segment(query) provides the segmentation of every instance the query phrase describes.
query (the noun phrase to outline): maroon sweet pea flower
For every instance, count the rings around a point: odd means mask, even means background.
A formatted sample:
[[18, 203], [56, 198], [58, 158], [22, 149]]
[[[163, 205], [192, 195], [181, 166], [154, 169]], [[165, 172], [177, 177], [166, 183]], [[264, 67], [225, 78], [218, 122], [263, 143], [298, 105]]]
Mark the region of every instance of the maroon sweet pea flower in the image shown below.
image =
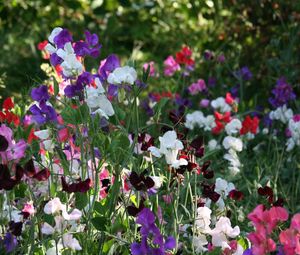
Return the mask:
[[268, 204], [269, 202], [272, 206], [276, 206], [283, 207], [284, 201], [282, 198], [278, 198], [275, 202], [274, 200], [274, 196], [272, 188], [271, 188], [267, 186], [263, 187], [262, 187], [258, 189], [258, 193], [259, 195], [267, 197]]
[[234, 189], [235, 190], [231, 190], [228, 195], [228, 197], [234, 200], [238, 201], [242, 200], [244, 196], [242, 192]]
[[137, 190], [143, 190], [145, 191], [152, 188], [155, 184], [152, 178], [147, 176], [146, 178], [145, 175], [145, 171], [139, 175], [134, 171], [132, 171], [129, 177], [129, 181], [133, 187]]
[[203, 137], [198, 137], [194, 139], [190, 144], [191, 147], [195, 150], [194, 154], [195, 156], [200, 158], [203, 157], [204, 153], [204, 147], [203, 142], [204, 144]]
[[218, 193], [214, 191], [215, 187], [215, 184], [211, 184], [211, 185], [207, 183], [203, 183], [201, 184], [202, 188], [202, 193], [203, 197], [211, 199], [213, 202], [217, 202], [220, 197], [220, 193], [219, 195]]
[[9, 224], [9, 229], [12, 234], [16, 236], [20, 236], [22, 232], [22, 227], [23, 223], [22, 222], [18, 222], [10, 221]]
[[19, 177], [15, 178], [11, 177], [10, 171], [7, 165], [1, 164], [0, 165], [0, 190], [4, 189], [5, 190], [10, 190], [14, 188], [14, 186], [20, 183]]
[[6, 151], [9, 145], [9, 144], [5, 137], [1, 135], [0, 136], [0, 151], [2, 152]]
[[91, 183], [92, 185], [91, 179], [89, 178], [83, 181], [82, 182], [80, 178], [77, 182], [78, 183], [67, 184], [67, 183], [64, 176], [61, 177], [62, 185], [63, 189], [61, 190], [68, 192], [66, 193], [79, 192], [83, 193], [87, 192], [91, 187]]
[[138, 212], [139, 213], [145, 208], [144, 203], [145, 200], [142, 198], [139, 204], [139, 205], [138, 209], [135, 205], [131, 205], [127, 207], [128, 214], [131, 216], [135, 216], [133, 217], [137, 216]]
[[35, 179], [39, 181], [45, 181], [49, 178], [50, 174], [50, 173], [49, 169], [45, 168], [41, 170], [38, 172], [37, 173], [32, 159], [30, 159], [24, 166], [24, 168], [19, 170], [21, 172], [22, 170], [25, 174], [27, 176], [31, 178]]
[[200, 167], [200, 171], [203, 175], [204, 178], [208, 179], [212, 179], [214, 176], [214, 171], [212, 170], [208, 170], [209, 166], [210, 168], [211, 161], [205, 161], [203, 165]]
[[259, 195], [267, 197], [268, 201], [270, 204], [273, 203], [273, 192], [272, 188], [271, 188], [267, 186], [263, 187], [261, 187], [258, 189], [258, 193]]
[[50, 173], [49, 169], [45, 168], [44, 169], [40, 171], [33, 176], [33, 178], [39, 181], [45, 181], [49, 178], [50, 174]]

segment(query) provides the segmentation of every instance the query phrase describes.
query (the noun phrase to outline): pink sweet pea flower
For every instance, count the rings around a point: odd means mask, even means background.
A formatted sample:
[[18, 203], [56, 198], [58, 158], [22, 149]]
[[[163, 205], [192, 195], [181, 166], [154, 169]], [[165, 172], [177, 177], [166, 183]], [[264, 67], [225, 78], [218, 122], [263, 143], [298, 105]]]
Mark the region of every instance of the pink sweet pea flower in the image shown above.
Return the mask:
[[167, 76], [173, 76], [176, 71], [180, 70], [180, 66], [175, 60], [173, 56], [168, 56], [166, 60], [164, 62], [164, 74]]
[[147, 63], [144, 63], [143, 68], [145, 72], [146, 72], [148, 68], [150, 68], [149, 71], [149, 76], [153, 77], [157, 76], [155, 77], [158, 77], [158, 73], [157, 75], [154, 65], [155, 64], [154, 61], [151, 61]]

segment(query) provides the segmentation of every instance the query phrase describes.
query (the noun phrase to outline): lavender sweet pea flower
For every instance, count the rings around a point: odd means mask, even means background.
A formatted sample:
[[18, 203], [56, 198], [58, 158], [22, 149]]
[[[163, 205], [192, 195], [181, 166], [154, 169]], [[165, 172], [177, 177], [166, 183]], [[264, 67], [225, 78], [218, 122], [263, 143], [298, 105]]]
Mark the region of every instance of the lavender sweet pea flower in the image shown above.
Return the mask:
[[40, 102], [43, 101], [47, 101], [50, 97], [48, 93], [48, 87], [46, 85], [42, 85], [36, 88], [33, 88], [31, 91], [31, 98], [36, 101]]

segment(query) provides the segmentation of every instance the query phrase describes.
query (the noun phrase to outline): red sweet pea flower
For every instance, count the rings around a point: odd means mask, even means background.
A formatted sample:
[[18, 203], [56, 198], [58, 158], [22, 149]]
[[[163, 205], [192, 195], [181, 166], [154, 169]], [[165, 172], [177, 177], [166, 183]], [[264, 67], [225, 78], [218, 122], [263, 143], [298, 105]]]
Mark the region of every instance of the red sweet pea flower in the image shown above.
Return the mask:
[[231, 94], [232, 93], [226, 93], [226, 97], [225, 100], [227, 104], [231, 105], [235, 103], [235, 102]]
[[240, 131], [240, 134], [243, 135], [247, 134], [249, 132], [256, 135], [258, 127], [259, 123], [260, 120], [256, 117], [255, 116], [252, 120], [251, 118], [248, 114], [242, 123], [242, 127]]
[[48, 42], [49, 41], [45, 40], [39, 43], [38, 44], [38, 48], [40, 51], [44, 50], [46, 46], [48, 43]]
[[15, 126], [17, 126], [20, 124], [20, 120], [19, 117], [10, 111], [14, 106], [14, 104], [11, 98], [10, 97], [5, 99], [2, 106], [3, 110], [4, 111], [0, 112], [0, 122], [6, 122], [9, 124], [14, 123]]
[[224, 128], [227, 122], [228, 124], [231, 120], [231, 112], [226, 112], [223, 114], [220, 113], [216, 111], [214, 114], [215, 118], [215, 121], [216, 127], [213, 128], [212, 131], [213, 134], [220, 134]]
[[3, 103], [3, 109], [7, 110], [11, 110], [14, 106], [14, 104], [11, 98], [9, 97], [5, 99]]
[[184, 47], [183, 47], [181, 51], [176, 53], [176, 62], [180, 64], [184, 64], [190, 66], [194, 65], [195, 63], [195, 61], [191, 58], [192, 52], [190, 48], [186, 46]]

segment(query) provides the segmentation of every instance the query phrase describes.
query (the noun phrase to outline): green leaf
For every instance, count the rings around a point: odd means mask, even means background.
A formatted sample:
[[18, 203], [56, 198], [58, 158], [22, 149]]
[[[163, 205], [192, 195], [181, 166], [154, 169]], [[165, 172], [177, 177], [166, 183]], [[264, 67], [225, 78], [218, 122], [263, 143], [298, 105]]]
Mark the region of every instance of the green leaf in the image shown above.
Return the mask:
[[75, 195], [75, 204], [76, 208], [78, 208], [80, 210], [84, 209], [88, 203], [88, 193], [86, 192], [87, 193], [76, 192]]
[[107, 218], [103, 216], [99, 216], [99, 217], [92, 218], [92, 220], [91, 220], [93, 225], [96, 229], [100, 231], [104, 231], [106, 230]]
[[54, 87], [54, 96], [56, 97], [58, 95], [59, 91], [59, 86], [57, 80], [56, 81], [55, 77], [53, 77]]
[[94, 205], [94, 210], [101, 215], [105, 215], [105, 214], [107, 210], [106, 202], [106, 198], [104, 199], [100, 202], [96, 201]]

